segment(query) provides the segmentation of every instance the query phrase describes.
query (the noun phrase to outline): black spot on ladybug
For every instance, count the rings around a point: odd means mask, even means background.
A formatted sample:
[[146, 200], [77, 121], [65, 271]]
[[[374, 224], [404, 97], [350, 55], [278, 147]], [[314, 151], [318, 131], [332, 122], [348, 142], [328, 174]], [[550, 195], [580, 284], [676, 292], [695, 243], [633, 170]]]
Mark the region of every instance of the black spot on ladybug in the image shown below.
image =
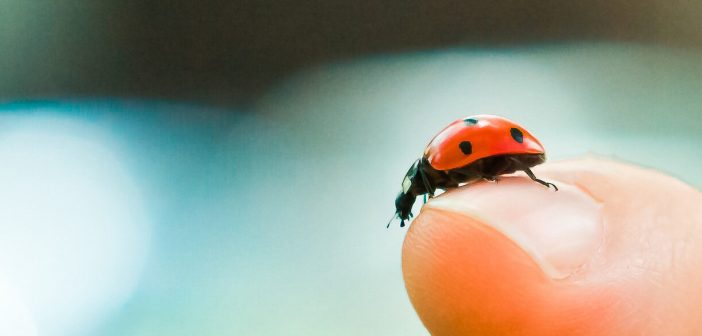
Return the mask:
[[462, 141], [459, 145], [459, 147], [464, 154], [466, 155], [470, 155], [472, 152], [472, 144], [468, 141]]
[[510, 131], [511, 135], [516, 142], [521, 143], [523, 142], [523, 134], [519, 129], [515, 128], [511, 128]]
[[478, 120], [473, 118], [465, 118], [467, 119], [463, 119], [464, 123], [468, 126], [470, 126], [474, 125], [478, 123]]

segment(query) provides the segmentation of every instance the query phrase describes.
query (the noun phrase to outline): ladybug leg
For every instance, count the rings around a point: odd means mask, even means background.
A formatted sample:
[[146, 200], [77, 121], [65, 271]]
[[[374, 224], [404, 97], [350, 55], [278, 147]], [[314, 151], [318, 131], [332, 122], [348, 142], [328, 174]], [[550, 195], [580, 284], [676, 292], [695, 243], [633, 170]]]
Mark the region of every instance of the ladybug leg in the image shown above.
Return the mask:
[[[433, 198], [434, 196], [434, 190], [431, 186], [427, 177], [426, 176], [425, 172], [420, 167], [419, 172], [419, 173], [425, 188], [430, 198]], [[426, 202], [426, 196], [425, 198], [425, 204]]]
[[532, 171], [527, 167], [522, 169], [532, 180], [545, 186], [548, 188], [553, 187], [558, 192], [558, 188], [555, 184], [547, 182], [537, 178], [536, 177]]
[[483, 176], [483, 179], [490, 182], [495, 182], [495, 183], [499, 182], [499, 178], [496, 176]]
[[[405, 219], [401, 219], [400, 226], [400, 227], [404, 227], [405, 225]], [[408, 220], [413, 217], [413, 214], [410, 212], [409, 212], [407, 220]]]

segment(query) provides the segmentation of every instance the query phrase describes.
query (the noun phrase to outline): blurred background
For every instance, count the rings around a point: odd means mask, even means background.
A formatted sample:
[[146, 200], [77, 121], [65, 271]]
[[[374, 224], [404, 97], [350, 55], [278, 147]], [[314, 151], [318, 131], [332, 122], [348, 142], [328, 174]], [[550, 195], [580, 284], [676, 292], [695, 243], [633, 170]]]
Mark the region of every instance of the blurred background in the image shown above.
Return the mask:
[[393, 201], [407, 168], [434, 134], [452, 120], [471, 114], [500, 114], [517, 121], [539, 137], [552, 161], [595, 154], [656, 168], [700, 187], [702, 156], [702, 3], [659, 1], [422, 1], [168, 1], [2, 0], [0, 10], [0, 335], [426, 335], [404, 291], [399, 256], [405, 229], [384, 227], [394, 210]]

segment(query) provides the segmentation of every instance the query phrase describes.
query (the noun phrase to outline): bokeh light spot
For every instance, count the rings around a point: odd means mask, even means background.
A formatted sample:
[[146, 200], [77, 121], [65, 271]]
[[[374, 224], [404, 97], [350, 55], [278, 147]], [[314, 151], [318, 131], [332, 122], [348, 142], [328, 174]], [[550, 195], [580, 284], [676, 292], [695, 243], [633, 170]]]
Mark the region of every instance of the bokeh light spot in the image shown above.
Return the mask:
[[86, 121], [64, 116], [25, 115], [20, 113], [0, 117], [0, 225], [0, 271], [23, 298], [41, 335], [73, 335], [85, 333], [126, 300], [136, 284], [146, 256], [149, 234], [147, 217], [142, 205], [140, 192], [123, 166], [123, 162], [111, 146], [108, 136]]

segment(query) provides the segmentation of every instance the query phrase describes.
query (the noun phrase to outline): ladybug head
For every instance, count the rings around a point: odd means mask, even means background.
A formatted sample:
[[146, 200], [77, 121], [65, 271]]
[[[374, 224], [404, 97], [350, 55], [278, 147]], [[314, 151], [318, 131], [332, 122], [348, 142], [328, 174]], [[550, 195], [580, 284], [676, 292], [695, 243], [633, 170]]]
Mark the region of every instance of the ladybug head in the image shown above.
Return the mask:
[[395, 202], [396, 210], [396, 216], [401, 220], [400, 226], [403, 227], [405, 220], [409, 220], [413, 215], [411, 211], [416, 199], [416, 196], [402, 192], [400, 192], [396, 198]]

